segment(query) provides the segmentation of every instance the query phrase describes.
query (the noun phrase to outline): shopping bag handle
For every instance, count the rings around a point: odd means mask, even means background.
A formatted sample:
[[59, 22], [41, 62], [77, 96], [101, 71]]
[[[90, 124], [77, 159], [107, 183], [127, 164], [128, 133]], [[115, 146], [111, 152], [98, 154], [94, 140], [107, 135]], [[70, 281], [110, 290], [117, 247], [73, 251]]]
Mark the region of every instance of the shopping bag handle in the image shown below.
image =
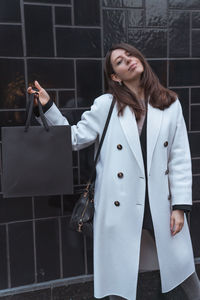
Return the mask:
[[[29, 103], [28, 108], [27, 110], [28, 114], [25, 126], [25, 132], [27, 132], [30, 125], [32, 113], [33, 113], [33, 106], [35, 98], [35, 93], [31, 93], [33, 94], [29, 94]], [[36, 98], [36, 99], [38, 103], [39, 112], [41, 120], [45, 129], [47, 130], [45, 131], [49, 131], [49, 126], [44, 115], [43, 108], [42, 110], [42, 105], [39, 99], [39, 97]]]

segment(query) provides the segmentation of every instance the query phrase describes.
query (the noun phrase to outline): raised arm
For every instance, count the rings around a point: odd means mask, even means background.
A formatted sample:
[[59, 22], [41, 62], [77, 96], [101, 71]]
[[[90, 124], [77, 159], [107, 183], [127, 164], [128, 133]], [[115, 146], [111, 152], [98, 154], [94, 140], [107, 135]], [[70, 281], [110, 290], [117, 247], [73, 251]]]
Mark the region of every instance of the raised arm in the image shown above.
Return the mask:
[[[86, 147], [95, 142], [98, 137], [102, 133], [108, 113], [112, 100], [112, 96], [109, 94], [105, 94], [95, 99], [95, 100], [90, 110], [83, 113], [79, 122], [75, 125], [71, 126], [72, 140], [72, 144], [73, 150], [78, 150]], [[61, 113], [55, 104], [50, 102], [49, 96], [43, 88], [35, 81], [35, 85], [38, 90], [39, 98], [43, 106], [45, 106], [49, 109], [44, 113], [49, 125], [69, 125], [68, 121]], [[36, 92], [30, 87], [27, 92], [31, 93]], [[40, 122], [40, 116], [36, 119]]]

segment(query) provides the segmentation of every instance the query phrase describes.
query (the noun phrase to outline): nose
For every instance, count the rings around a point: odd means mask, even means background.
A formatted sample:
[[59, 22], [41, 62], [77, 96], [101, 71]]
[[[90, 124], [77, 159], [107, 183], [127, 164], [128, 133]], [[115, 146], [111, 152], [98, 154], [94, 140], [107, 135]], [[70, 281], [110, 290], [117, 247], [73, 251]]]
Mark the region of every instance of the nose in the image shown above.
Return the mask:
[[128, 65], [131, 61], [131, 57], [128, 57], [127, 55], [126, 60], [126, 62]]

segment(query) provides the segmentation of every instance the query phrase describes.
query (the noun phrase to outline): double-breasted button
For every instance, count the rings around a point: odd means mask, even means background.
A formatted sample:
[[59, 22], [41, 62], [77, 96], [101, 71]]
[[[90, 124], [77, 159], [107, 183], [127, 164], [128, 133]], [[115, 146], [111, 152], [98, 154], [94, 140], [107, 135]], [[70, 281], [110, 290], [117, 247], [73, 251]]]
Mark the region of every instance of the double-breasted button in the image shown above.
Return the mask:
[[114, 202], [115, 206], [120, 206], [120, 202], [118, 201], [116, 201]]
[[168, 145], [168, 141], [165, 141], [164, 143], [164, 147], [167, 147]]
[[168, 195], [168, 200], [171, 200], [171, 195]]
[[118, 144], [117, 147], [118, 150], [121, 150], [123, 148], [121, 144]]
[[168, 169], [165, 171], [165, 175], [169, 174], [169, 170]]
[[124, 174], [121, 172], [120, 172], [116, 175], [120, 178], [123, 178]]

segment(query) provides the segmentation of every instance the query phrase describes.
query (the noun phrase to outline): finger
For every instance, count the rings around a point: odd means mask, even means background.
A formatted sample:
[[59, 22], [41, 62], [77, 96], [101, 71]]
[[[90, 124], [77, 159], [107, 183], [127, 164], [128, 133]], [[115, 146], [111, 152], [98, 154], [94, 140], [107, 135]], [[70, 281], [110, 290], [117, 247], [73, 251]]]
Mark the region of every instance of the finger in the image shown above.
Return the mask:
[[36, 88], [40, 91], [42, 88], [38, 82], [39, 81], [35, 81], [34, 83]]
[[30, 95], [31, 94], [36, 92], [31, 88], [33, 87], [28, 87], [27, 91]]
[[173, 231], [173, 235], [174, 235], [181, 231], [183, 226], [183, 223], [181, 222], [179, 222], [175, 224], [175, 230]]
[[170, 229], [172, 233], [174, 227], [175, 221], [176, 220], [172, 217], [171, 216], [170, 223]]

